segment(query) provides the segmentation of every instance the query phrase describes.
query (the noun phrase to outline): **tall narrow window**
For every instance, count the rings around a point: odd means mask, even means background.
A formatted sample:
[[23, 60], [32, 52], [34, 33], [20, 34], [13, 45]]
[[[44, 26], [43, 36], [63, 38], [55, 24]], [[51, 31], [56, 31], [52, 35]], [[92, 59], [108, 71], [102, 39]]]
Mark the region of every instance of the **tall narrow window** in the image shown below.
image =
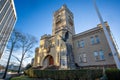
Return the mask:
[[87, 58], [85, 52], [83, 55], [83, 62], [87, 62]]
[[100, 43], [100, 40], [98, 36], [95, 36], [96, 42], [96, 43]]
[[80, 41], [77, 41], [77, 46], [79, 49], [80, 45]]
[[57, 41], [57, 45], [59, 46], [59, 38]]
[[105, 59], [104, 56], [104, 51], [102, 50], [99, 51], [100, 60], [104, 60]]
[[79, 62], [82, 62], [82, 54], [80, 54], [79, 57]]
[[94, 42], [95, 44], [94, 37], [91, 37], [91, 43], [93, 46]]
[[95, 59], [96, 61], [99, 60], [99, 56], [97, 51], [94, 52]]
[[60, 65], [65, 66], [65, 60], [63, 58], [61, 61], [62, 64]]

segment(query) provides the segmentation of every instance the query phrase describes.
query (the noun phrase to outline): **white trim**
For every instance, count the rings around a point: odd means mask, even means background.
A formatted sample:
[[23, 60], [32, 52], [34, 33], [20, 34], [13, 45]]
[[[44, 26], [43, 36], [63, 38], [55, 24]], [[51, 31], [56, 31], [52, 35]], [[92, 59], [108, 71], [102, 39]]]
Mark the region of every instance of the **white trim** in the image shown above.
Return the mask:
[[13, 9], [15, 14], [16, 19], [17, 17], [16, 12], [15, 5], [13, 0], [11, 0], [11, 4], [13, 5]]
[[115, 46], [113, 44], [112, 39], [109, 34], [106, 28], [106, 25], [105, 25], [102, 17], [98, 9], [96, 2], [96, 0], [93, 0], [93, 2], [96, 12], [101, 23], [103, 28], [104, 33], [108, 43], [113, 55], [113, 57], [115, 61], [117, 67], [120, 71], [120, 61], [117, 54], [118, 54], [116, 50], [115, 51]]

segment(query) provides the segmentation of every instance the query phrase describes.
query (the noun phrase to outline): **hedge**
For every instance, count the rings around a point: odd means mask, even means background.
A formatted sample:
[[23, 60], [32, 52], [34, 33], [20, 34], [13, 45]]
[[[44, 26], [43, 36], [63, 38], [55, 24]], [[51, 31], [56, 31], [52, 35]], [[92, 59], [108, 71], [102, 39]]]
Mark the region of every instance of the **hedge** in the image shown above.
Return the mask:
[[95, 80], [96, 78], [100, 78], [102, 75], [102, 70], [98, 69], [95, 69], [91, 70], [87, 69], [73, 70], [42, 70], [32, 69], [28, 69], [30, 70], [26, 70], [25, 73], [27, 75], [32, 78], [40, 78], [44, 79], [47, 78], [48, 80], [48, 78], [56, 80], [67, 80], [65, 79], [70, 80], [79, 80], [77, 79], [82, 80]]
[[120, 70], [113, 68], [111, 69], [106, 69], [105, 72], [108, 79], [109, 80], [120, 80]]

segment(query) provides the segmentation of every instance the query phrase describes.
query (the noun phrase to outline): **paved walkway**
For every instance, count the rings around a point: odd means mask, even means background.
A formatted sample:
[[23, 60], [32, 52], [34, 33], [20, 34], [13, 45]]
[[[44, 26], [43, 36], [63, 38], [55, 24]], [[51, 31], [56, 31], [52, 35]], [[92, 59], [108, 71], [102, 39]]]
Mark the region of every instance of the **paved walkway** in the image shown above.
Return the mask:
[[22, 74], [13, 73], [9, 73], [7, 74], [5, 79], [2, 79], [2, 76], [4, 75], [0, 75], [0, 80], [10, 80], [11, 77], [13, 77], [21, 75]]

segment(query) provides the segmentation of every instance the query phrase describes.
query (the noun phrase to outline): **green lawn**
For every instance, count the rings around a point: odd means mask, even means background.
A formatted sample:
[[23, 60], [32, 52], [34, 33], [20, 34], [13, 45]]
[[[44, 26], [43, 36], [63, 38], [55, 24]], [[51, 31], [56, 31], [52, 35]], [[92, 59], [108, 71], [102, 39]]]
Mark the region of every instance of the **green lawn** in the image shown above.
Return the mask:
[[18, 76], [20, 77], [15, 77], [10, 80], [54, 80], [52, 79], [46, 79], [34, 78], [30, 78], [27, 76]]
[[26, 76], [18, 76], [20, 77], [15, 77], [10, 80], [35, 80]]

